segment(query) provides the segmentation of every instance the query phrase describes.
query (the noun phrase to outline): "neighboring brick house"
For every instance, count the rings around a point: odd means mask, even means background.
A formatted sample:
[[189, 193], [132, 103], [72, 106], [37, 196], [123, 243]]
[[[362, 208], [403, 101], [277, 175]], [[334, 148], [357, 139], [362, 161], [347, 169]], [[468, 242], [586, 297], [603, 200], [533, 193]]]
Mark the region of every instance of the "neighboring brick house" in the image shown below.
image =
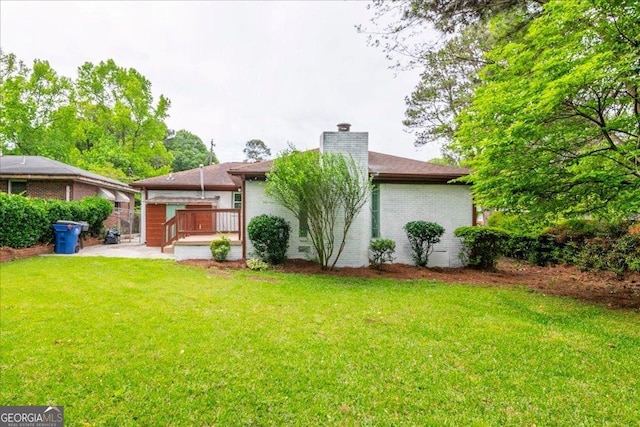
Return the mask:
[[[411, 249], [403, 227], [408, 221], [421, 220], [436, 222], [445, 228], [445, 233], [429, 259], [429, 266], [453, 267], [463, 265], [458, 256], [460, 249], [460, 240], [453, 235], [455, 228], [474, 224], [475, 212], [469, 185], [449, 183], [469, 173], [466, 169], [440, 165], [368, 151], [368, 132], [349, 132], [350, 124], [340, 124], [337, 132], [325, 132], [321, 135], [320, 152], [340, 152], [351, 156], [372, 177], [373, 189], [371, 196], [350, 230], [346, 247], [336, 266], [360, 267], [369, 264], [368, 247], [371, 239], [377, 237], [389, 238], [396, 241], [396, 262], [412, 264]], [[292, 224], [288, 255], [289, 258], [304, 258], [313, 257], [311, 241], [301, 230], [296, 218], [287, 210], [269, 200], [265, 193], [266, 175], [272, 167], [272, 160], [240, 166], [228, 172], [241, 179], [243, 199], [243, 222], [245, 229], [252, 217], [266, 213], [284, 217]], [[243, 240], [243, 253], [245, 257], [253, 251], [251, 241]]]
[[106, 227], [115, 226], [119, 228], [132, 222], [134, 217], [135, 190], [126, 184], [64, 163], [40, 156], [22, 156], [6, 155], [0, 157], [0, 191], [12, 194], [22, 194], [29, 197], [65, 200], [80, 200], [86, 197], [95, 196], [102, 197], [114, 203], [114, 212], [105, 222]]
[[[141, 209], [141, 239], [148, 246], [158, 247], [162, 245], [162, 235], [165, 231], [163, 224], [175, 216], [177, 210], [230, 209], [240, 209], [242, 201], [241, 186], [241, 179], [228, 174], [228, 170], [247, 163], [235, 162], [210, 165], [133, 182], [131, 186], [138, 189], [142, 192]], [[197, 221], [210, 222], [201, 224], [206, 228], [211, 228], [211, 217], [203, 213]], [[236, 219], [240, 215], [236, 212]]]

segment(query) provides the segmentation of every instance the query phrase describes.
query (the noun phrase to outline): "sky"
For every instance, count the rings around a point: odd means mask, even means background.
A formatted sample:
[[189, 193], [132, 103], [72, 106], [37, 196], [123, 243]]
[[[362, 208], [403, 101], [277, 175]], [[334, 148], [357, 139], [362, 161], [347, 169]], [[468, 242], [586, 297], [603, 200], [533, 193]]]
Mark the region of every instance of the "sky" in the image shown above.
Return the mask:
[[369, 131], [369, 150], [421, 160], [439, 157], [439, 146], [431, 145], [417, 149], [413, 145], [415, 137], [402, 126], [405, 109], [404, 98], [409, 95], [418, 81], [418, 71], [393, 71], [382, 50], [368, 45], [366, 35], [357, 32], [355, 25], [366, 25], [372, 15], [364, 1], [248, 1], [228, 2], [214, 1], [184, 2], [180, 1], [100, 2], [15, 1], [1, 0], [0, 5], [0, 45], [5, 53], [12, 53], [30, 66], [35, 58], [47, 60], [59, 74], [75, 78], [78, 66], [88, 61], [95, 64], [111, 58], [120, 66], [135, 69], [151, 81], [154, 96], [164, 95], [172, 101], [167, 124], [171, 130], [185, 129], [199, 136], [208, 145], [213, 138], [215, 152], [221, 162], [244, 160], [242, 150], [249, 139], [262, 139], [275, 156], [291, 143], [298, 149], [317, 148], [322, 131], [335, 131], [338, 123], [352, 123], [351, 131]]

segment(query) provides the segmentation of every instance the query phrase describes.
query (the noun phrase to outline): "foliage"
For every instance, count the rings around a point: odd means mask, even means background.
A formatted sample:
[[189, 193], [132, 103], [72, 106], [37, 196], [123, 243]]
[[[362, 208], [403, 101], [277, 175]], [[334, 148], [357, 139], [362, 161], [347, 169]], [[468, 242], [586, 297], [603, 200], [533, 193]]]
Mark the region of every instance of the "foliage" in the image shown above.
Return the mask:
[[[374, 1], [374, 23], [385, 25], [370, 34], [370, 41], [384, 49], [390, 57], [408, 58], [408, 65], [422, 68], [421, 81], [408, 99], [405, 125], [417, 132], [417, 146], [429, 141], [444, 141], [445, 157], [462, 161], [475, 172], [466, 179], [472, 183], [475, 200], [482, 208], [506, 209], [540, 215], [622, 218], [640, 211], [639, 132], [640, 111], [638, 107], [638, 41], [640, 37], [640, 8], [634, 0], [489, 0], [478, 2], [466, 0], [410, 0], [403, 2], [386, 2]], [[434, 27], [444, 34], [433, 42], [425, 43], [422, 36]]]
[[468, 226], [458, 228], [454, 231], [455, 236], [461, 238], [463, 248], [460, 254], [461, 260], [466, 264], [474, 268], [485, 270], [495, 270], [495, 266], [498, 259], [503, 253], [505, 243], [508, 238], [508, 234], [501, 230], [488, 227]]
[[628, 234], [616, 240], [601, 237], [588, 240], [578, 255], [576, 265], [579, 269], [587, 271], [591, 270], [598, 271], [608, 270], [613, 272], [619, 277], [623, 277], [625, 273], [633, 271], [640, 272], [640, 235], [636, 234]]
[[271, 156], [271, 151], [262, 140], [256, 139], [252, 139], [246, 143], [245, 147], [242, 152], [246, 155], [245, 161], [250, 162], [258, 162], [266, 160]]
[[394, 255], [396, 246], [395, 241], [391, 239], [377, 238], [370, 241], [369, 249], [371, 254], [370, 260], [376, 269], [381, 270], [384, 263], [392, 263], [394, 259]]
[[230, 241], [226, 236], [222, 236], [221, 238], [213, 240], [210, 244], [210, 248], [212, 255], [215, 260], [220, 262], [225, 261], [229, 253], [231, 248]]
[[[460, 125], [457, 135], [461, 150], [471, 150], [476, 154], [468, 164], [474, 172], [470, 177], [476, 202], [484, 207], [513, 209], [538, 213], [548, 212], [570, 216], [586, 215], [609, 218], [624, 217], [640, 211], [640, 174], [638, 164], [640, 157], [638, 91], [640, 79], [637, 41], [640, 37], [640, 8], [636, 2], [622, 0], [613, 2], [594, 0], [551, 0], [544, 4], [541, 15], [525, 25], [522, 32], [496, 43], [486, 57], [490, 62], [481, 73], [483, 84], [476, 89], [471, 106], [459, 115]], [[494, 32], [499, 32], [507, 17], [493, 19]]]
[[108, 201], [99, 197], [89, 197], [79, 201], [70, 201], [30, 198], [18, 195], [9, 195], [5, 193], [0, 193], [0, 246], [8, 246], [14, 248], [22, 248], [32, 246], [39, 242], [44, 243], [50, 243], [54, 241], [55, 234], [50, 226], [59, 220], [88, 222], [89, 226], [89, 232], [93, 237], [101, 234], [103, 223], [111, 214], [114, 206]]
[[32, 68], [28, 68], [13, 55], [0, 52], [0, 98], [4, 100], [0, 105], [0, 146], [6, 154], [41, 155], [123, 181], [131, 181], [169, 172], [172, 157], [162, 142], [167, 132], [165, 122], [170, 101], [162, 95], [154, 102], [150, 82], [136, 70], [119, 67], [112, 59], [95, 65], [88, 62], [79, 67], [76, 79], [59, 76], [47, 61], [35, 60]]
[[[474, 152], [464, 151], [454, 141], [454, 136], [459, 124], [456, 120], [461, 111], [469, 105], [476, 89], [481, 83], [479, 72], [490, 61], [484, 56], [501, 37], [491, 32], [488, 23], [492, 17], [502, 14], [518, 17], [503, 22], [504, 34], [517, 34], [523, 24], [534, 17], [541, 10], [537, 0], [488, 0], [480, 2], [465, 0], [412, 0], [401, 2], [386, 2], [382, 0], [374, 0], [373, 7], [375, 14], [371, 21], [375, 28], [369, 31], [369, 43], [383, 49], [396, 68], [417, 68], [421, 70], [420, 80], [413, 92], [405, 99], [407, 106], [404, 125], [416, 133], [416, 147], [431, 142], [441, 142], [443, 157], [456, 164]], [[425, 42], [424, 34], [433, 34], [434, 28], [441, 33], [441, 37], [430, 37], [430, 42]], [[360, 31], [367, 32], [365, 27], [359, 26]]]
[[[1, 402], [76, 402], [66, 418], [69, 425], [203, 426], [208, 425], [397, 425], [500, 426], [600, 424], [615, 426], [637, 425], [638, 391], [640, 334], [637, 312], [611, 309], [513, 288], [453, 285], [436, 282], [353, 278], [268, 272], [258, 274], [244, 270], [212, 275], [213, 271], [164, 260], [91, 257], [42, 257], [2, 264], [2, 362], [12, 368], [2, 367]], [[202, 403], [202, 399], [215, 401], [215, 411]], [[36, 342], [49, 351], [33, 351]], [[192, 398], [196, 390], [203, 399]]]
[[293, 214], [299, 221], [303, 220], [306, 224], [318, 260], [322, 269], [333, 268], [344, 249], [349, 229], [367, 201], [371, 182], [367, 178], [366, 171], [360, 169], [351, 156], [347, 157], [337, 153], [321, 153], [317, 151], [300, 152], [291, 150], [274, 160], [271, 172], [267, 174], [266, 194]]
[[434, 248], [434, 245], [440, 242], [441, 237], [444, 233], [445, 229], [437, 223], [422, 221], [410, 221], [403, 227], [407, 235], [413, 252], [412, 257], [416, 266], [426, 267], [428, 264], [428, 259]]
[[489, 216], [487, 223], [488, 227], [498, 228], [511, 233], [528, 234], [541, 232], [550, 225], [550, 221], [546, 219], [533, 216], [529, 214], [520, 213], [512, 213], [496, 211]]
[[28, 198], [18, 195], [12, 195], [0, 192], [0, 247], [7, 246], [14, 248], [20, 248], [29, 247], [35, 245], [42, 235], [42, 231], [45, 227], [50, 226], [43, 208], [37, 204], [31, 202]]
[[259, 258], [250, 258], [246, 260], [246, 264], [249, 269], [253, 271], [265, 271], [270, 269], [270, 265]]
[[164, 144], [168, 152], [172, 154], [173, 158], [172, 167], [173, 172], [188, 170], [197, 168], [201, 164], [205, 165], [213, 164], [219, 163], [215, 153], [210, 153], [208, 148], [198, 136], [186, 130], [180, 130], [174, 133], [170, 132], [169, 136], [165, 137]]
[[286, 262], [286, 255], [289, 244], [289, 238], [291, 226], [284, 218], [272, 215], [262, 214], [251, 219], [247, 227], [248, 235], [253, 245], [256, 254], [264, 261], [270, 264], [280, 264]]

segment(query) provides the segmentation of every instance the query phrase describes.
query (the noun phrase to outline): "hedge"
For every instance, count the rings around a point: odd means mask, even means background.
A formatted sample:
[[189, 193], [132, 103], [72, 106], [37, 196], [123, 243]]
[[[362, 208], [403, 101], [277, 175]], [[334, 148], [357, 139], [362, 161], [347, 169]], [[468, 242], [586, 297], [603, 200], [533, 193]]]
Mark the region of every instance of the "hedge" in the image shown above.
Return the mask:
[[89, 223], [89, 234], [93, 236], [100, 236], [103, 230], [103, 223], [111, 214], [114, 206], [107, 200], [97, 197], [91, 197], [78, 201], [67, 201], [47, 199], [28, 198], [20, 195], [12, 195], [0, 192], [0, 246], [7, 246], [17, 249], [33, 246], [37, 243], [49, 243], [54, 241], [54, 234], [51, 225], [59, 220], [83, 221]]

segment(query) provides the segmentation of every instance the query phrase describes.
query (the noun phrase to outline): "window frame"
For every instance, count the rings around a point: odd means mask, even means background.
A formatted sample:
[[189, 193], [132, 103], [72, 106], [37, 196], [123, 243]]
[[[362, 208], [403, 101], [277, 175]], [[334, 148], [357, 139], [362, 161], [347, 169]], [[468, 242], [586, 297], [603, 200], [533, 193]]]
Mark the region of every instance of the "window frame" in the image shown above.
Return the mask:
[[[8, 182], [7, 191], [8, 189], [8, 194], [17, 194], [19, 195], [27, 192], [27, 181], [25, 180], [9, 180]], [[16, 192], [13, 188], [14, 184], [16, 184], [16, 183], [24, 185], [24, 189], [22, 191]]]
[[373, 184], [371, 188], [371, 202], [370, 206], [371, 212], [371, 238], [380, 238], [380, 184]]
[[[242, 193], [240, 192], [232, 192], [231, 201], [231, 205], [233, 209], [241, 209], [242, 207]], [[236, 200], [236, 196], [239, 196], [239, 200]]]

